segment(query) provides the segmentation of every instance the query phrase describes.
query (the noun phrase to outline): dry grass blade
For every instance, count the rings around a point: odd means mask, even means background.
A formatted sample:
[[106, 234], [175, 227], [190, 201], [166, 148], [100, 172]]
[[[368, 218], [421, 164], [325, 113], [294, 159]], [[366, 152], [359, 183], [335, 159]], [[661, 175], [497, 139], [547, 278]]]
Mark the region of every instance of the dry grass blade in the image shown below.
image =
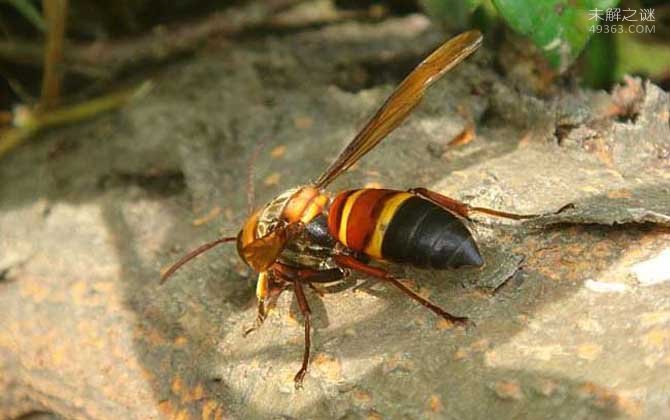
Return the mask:
[[8, 152], [39, 131], [54, 126], [63, 125], [85, 120], [97, 115], [120, 107], [132, 100], [145, 95], [151, 88], [151, 82], [145, 82], [138, 87], [111, 94], [67, 107], [63, 107], [44, 112], [36, 113], [30, 110], [25, 110], [23, 115], [19, 120], [15, 115], [13, 127], [0, 131], [0, 158]]

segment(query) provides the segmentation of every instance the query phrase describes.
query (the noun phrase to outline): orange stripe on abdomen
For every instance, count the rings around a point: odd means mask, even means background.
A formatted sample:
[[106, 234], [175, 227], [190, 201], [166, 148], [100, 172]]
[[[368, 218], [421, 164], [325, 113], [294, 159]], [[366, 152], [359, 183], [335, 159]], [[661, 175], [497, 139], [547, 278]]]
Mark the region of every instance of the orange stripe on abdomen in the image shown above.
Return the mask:
[[342, 218], [342, 214], [346, 201], [350, 195], [357, 191], [355, 190], [348, 190], [350, 191], [345, 191], [337, 195], [333, 200], [330, 206], [328, 216], [328, 228], [330, 233], [332, 237], [337, 238], [339, 237], [340, 225]]
[[377, 223], [377, 219], [383, 208], [386, 201], [397, 193], [396, 191], [384, 189], [365, 189], [360, 194], [355, 197], [355, 201], [348, 206], [350, 210], [347, 218], [346, 235], [346, 246], [357, 251], [364, 251], [373, 236]]

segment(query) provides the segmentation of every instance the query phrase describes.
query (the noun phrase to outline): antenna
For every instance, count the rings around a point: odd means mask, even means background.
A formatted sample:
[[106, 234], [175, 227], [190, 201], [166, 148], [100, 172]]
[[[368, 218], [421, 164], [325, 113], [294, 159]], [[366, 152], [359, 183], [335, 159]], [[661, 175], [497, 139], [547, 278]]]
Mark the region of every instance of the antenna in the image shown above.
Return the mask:
[[175, 263], [166, 271], [162, 274], [160, 280], [160, 284], [164, 284], [164, 282], [182, 266], [199, 255], [220, 244], [223, 243], [234, 241], [238, 238], [234, 237], [222, 237], [211, 242], [204, 244], [185, 255]]

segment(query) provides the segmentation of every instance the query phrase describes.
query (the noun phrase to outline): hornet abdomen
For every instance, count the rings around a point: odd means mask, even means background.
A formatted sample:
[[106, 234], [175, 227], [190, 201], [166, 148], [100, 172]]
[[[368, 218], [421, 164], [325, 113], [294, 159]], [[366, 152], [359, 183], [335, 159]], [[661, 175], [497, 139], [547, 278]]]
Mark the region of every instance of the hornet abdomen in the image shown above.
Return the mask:
[[384, 189], [360, 189], [342, 192], [335, 197], [329, 209], [328, 226], [330, 233], [344, 245], [353, 250], [364, 253], [374, 259], [405, 263], [424, 268], [444, 269], [465, 266], [482, 266], [483, 260], [471, 234], [461, 220], [450, 212], [428, 200], [407, 192]]

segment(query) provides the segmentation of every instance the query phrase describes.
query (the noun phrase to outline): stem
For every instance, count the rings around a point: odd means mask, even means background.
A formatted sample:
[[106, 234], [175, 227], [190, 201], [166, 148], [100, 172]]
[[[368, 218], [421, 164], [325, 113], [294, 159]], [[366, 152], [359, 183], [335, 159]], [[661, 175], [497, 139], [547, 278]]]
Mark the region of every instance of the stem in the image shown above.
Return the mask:
[[42, 83], [42, 90], [40, 104], [42, 109], [47, 109], [55, 106], [58, 102], [60, 97], [61, 83], [63, 75], [63, 49], [67, 11], [67, 0], [43, 0], [43, 7], [46, 23], [47, 21], [47, 37], [44, 58], [44, 71]]
[[152, 87], [151, 82], [145, 82], [138, 87], [107, 95], [78, 104], [67, 107], [63, 107], [49, 111], [37, 113], [32, 110], [28, 110], [31, 114], [27, 116], [22, 124], [0, 132], [0, 157], [21, 143], [40, 130], [50, 127], [73, 123], [88, 119], [105, 112], [121, 107], [131, 100], [143, 96]]

